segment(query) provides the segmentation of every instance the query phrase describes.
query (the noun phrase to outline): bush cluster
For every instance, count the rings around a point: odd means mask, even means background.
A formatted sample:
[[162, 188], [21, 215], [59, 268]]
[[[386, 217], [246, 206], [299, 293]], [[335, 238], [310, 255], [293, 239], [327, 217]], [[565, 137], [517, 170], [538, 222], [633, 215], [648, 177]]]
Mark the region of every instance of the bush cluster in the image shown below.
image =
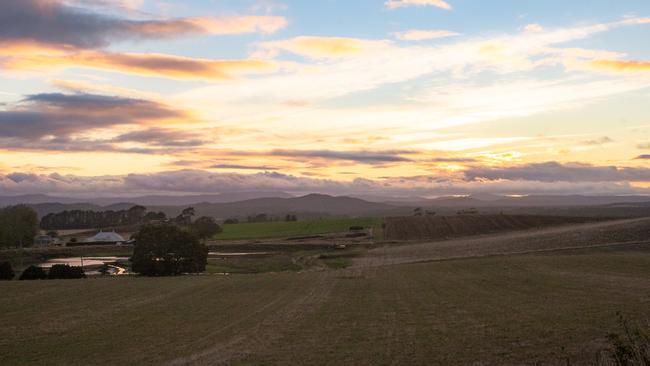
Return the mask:
[[43, 268], [36, 266], [31, 266], [24, 270], [19, 279], [20, 280], [33, 280], [56, 279], [78, 279], [86, 277], [82, 267], [76, 266], [71, 266], [62, 264], [58, 264], [51, 267], [48, 273]]
[[82, 267], [78, 266], [71, 266], [62, 264], [58, 264], [52, 266], [49, 271], [48, 275], [48, 279], [78, 279], [86, 277]]

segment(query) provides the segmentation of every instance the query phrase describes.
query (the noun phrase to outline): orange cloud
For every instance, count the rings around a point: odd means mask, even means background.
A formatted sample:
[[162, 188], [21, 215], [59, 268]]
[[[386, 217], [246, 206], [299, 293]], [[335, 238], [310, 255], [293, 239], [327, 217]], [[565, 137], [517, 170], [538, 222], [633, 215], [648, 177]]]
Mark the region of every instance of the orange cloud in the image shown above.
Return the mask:
[[594, 67], [611, 71], [622, 72], [639, 72], [650, 71], [650, 62], [646, 61], [636, 61], [614, 60], [596, 60], [589, 63]]
[[269, 52], [271, 57], [280, 50], [312, 58], [336, 58], [354, 55], [380, 49], [386, 46], [388, 42], [384, 41], [366, 40], [353, 38], [335, 37], [320, 37], [302, 36], [291, 39], [279, 41], [266, 42], [261, 44], [261, 47]]
[[[19, 56], [14, 52], [13, 56], [0, 61], [0, 66], [6, 70], [15, 71], [36, 71], [77, 67], [85, 67], [138, 75], [182, 79], [202, 79], [221, 80], [230, 79], [240, 74], [270, 72], [276, 69], [276, 64], [270, 61], [254, 60], [218, 60], [191, 58], [171, 55], [150, 53], [145, 54], [131, 53], [120, 54], [97, 51], [82, 51], [66, 53], [62, 52], [50, 54], [48, 48], [39, 49], [34, 47], [24, 54]], [[13, 51], [25, 50], [20, 46], [16, 46]]]
[[410, 6], [435, 6], [447, 10], [451, 10], [452, 6], [443, 0], [388, 0], [385, 4], [387, 8], [393, 9]]

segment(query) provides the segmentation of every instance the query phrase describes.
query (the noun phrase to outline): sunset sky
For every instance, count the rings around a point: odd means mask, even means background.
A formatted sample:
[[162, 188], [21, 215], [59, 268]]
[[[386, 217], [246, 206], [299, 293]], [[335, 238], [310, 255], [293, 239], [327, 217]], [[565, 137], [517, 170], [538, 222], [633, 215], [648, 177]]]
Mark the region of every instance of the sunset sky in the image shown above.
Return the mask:
[[387, 196], [435, 196], [479, 193], [518, 194], [650, 194], [650, 2], [646, 0], [536, 1], [508, 0], [191, 0], [0, 0], [0, 195], [39, 193], [78, 196], [100, 196], [160, 193], [225, 193], [237, 191], [284, 191], [293, 193], [368, 194]]

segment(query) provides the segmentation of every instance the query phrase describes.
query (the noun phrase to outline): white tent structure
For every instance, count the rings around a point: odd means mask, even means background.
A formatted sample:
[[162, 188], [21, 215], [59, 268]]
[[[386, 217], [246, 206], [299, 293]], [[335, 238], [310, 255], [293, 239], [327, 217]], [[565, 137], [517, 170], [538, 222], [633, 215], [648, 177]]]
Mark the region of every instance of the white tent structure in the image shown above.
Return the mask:
[[91, 243], [124, 243], [126, 240], [120, 235], [114, 231], [110, 232], [105, 232], [101, 231], [94, 236], [86, 239], [84, 242]]

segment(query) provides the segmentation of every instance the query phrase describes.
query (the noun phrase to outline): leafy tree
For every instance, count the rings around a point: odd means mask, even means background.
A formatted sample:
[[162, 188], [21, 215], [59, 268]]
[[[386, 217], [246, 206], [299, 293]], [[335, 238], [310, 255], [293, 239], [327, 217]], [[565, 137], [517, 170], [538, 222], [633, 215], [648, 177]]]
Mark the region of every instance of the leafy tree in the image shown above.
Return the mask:
[[126, 217], [129, 224], [137, 224], [141, 222], [144, 218], [147, 210], [145, 206], [137, 205], [132, 207], [126, 212]]
[[133, 255], [131, 259], [133, 272], [149, 276], [161, 276], [178, 275], [184, 273], [199, 273], [205, 271], [208, 251], [207, 247], [199, 241], [196, 235], [175, 225], [167, 224], [146, 224], [141, 227], [138, 233], [134, 235], [135, 242]]
[[239, 222], [240, 221], [236, 218], [229, 218], [224, 221], [224, 224], [238, 224]]
[[78, 266], [70, 266], [66, 264], [58, 264], [52, 266], [49, 271], [48, 279], [78, 279], [86, 277], [82, 267]]
[[145, 216], [144, 217], [144, 221], [148, 223], [152, 222], [153, 221], [163, 221], [167, 219], [165, 213], [161, 212], [147, 212]]
[[14, 278], [15, 274], [13, 270], [10, 262], [4, 262], [0, 263], [0, 280], [11, 280]]
[[47, 279], [48, 275], [47, 274], [43, 269], [43, 268], [35, 266], [32, 265], [23, 271], [19, 279], [20, 280], [38, 280]]
[[185, 226], [187, 226], [191, 225], [192, 221], [192, 217], [195, 216], [195, 210], [193, 207], [189, 207], [182, 210], [181, 214], [177, 216], [175, 220], [177, 224]]
[[217, 234], [222, 232], [222, 228], [218, 225], [214, 219], [210, 217], [203, 216], [194, 221], [191, 225], [191, 231], [200, 239], [206, 239], [211, 237]]
[[0, 210], [0, 247], [17, 247], [22, 246], [27, 247], [31, 246], [38, 231], [38, 220], [37, 213], [31, 208], [25, 205], [17, 205], [15, 206], [10, 206]]

